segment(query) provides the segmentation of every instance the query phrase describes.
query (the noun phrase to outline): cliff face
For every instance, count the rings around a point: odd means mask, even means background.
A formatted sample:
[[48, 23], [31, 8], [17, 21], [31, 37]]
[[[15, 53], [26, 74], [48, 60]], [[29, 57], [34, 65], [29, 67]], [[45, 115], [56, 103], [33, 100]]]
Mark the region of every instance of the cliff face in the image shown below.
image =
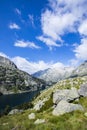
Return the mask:
[[55, 67], [51, 68], [41, 71], [34, 73], [33, 76], [34, 76], [41, 79], [45, 80], [46, 82], [50, 84], [51, 83], [55, 83], [68, 77], [69, 77], [74, 69], [75, 68], [69, 67], [61, 67], [63, 68], [59, 67], [61, 68], [56, 67], [54, 68]]
[[78, 77], [87, 76], [87, 61], [86, 61], [79, 66], [72, 72], [70, 77]]
[[0, 56], [0, 92], [5, 94], [6, 93], [13, 92], [13, 93], [31, 90], [34, 90], [41, 89], [45, 88], [45, 82], [43, 80], [39, 80], [39, 79], [33, 77], [27, 73], [22, 71], [18, 69], [16, 65], [8, 59]]

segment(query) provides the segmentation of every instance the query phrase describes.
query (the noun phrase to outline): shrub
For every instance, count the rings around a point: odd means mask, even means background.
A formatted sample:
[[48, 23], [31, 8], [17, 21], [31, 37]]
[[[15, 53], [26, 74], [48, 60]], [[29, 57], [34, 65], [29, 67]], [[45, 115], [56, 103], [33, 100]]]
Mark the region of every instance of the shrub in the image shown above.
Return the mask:
[[25, 110], [31, 108], [33, 108], [33, 104], [30, 102], [26, 102], [28, 103], [24, 103], [15, 107], [17, 109], [21, 109]]
[[40, 110], [37, 112], [42, 112], [48, 109], [53, 106], [53, 92], [50, 96], [49, 100], [47, 100]]

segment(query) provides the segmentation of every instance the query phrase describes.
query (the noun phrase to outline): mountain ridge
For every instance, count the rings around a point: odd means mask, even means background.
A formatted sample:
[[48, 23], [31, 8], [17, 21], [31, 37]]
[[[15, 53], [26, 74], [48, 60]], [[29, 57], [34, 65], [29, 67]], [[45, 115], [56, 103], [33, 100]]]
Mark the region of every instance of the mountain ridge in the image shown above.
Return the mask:
[[54, 68], [55, 67], [51, 68], [41, 71], [35, 73], [32, 75], [38, 78], [42, 79], [49, 83], [55, 83], [70, 76], [70, 75], [74, 68], [66, 67], [58, 68], [56, 67]]
[[15, 93], [26, 91], [30, 91], [37, 90], [45, 88], [45, 83], [44, 81], [34, 77], [27, 73], [18, 69], [16, 65], [11, 61], [8, 59], [4, 57], [0, 56], [0, 92], [4, 94]]

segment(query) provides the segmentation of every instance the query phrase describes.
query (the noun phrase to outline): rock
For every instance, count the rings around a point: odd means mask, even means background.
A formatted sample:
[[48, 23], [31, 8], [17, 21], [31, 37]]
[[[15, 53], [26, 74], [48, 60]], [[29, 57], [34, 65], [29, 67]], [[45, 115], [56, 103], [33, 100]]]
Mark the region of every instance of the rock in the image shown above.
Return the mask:
[[33, 123], [35, 124], [39, 124], [47, 122], [45, 120], [45, 119], [38, 119]]
[[87, 117], [87, 112], [83, 114], [85, 115], [83, 116]]
[[24, 111], [22, 110], [14, 109], [10, 111], [8, 115], [14, 115], [12, 114], [22, 113]]
[[53, 111], [52, 114], [56, 116], [57, 116], [67, 113], [77, 110], [79, 110], [83, 111], [84, 110], [82, 106], [79, 104], [75, 104], [69, 103], [66, 101], [63, 100], [59, 102], [56, 107]]
[[28, 118], [31, 119], [35, 119], [35, 113], [32, 113], [28, 115]]
[[46, 98], [42, 99], [44, 100], [39, 100], [34, 107], [34, 110], [39, 111], [48, 99]]
[[35, 110], [37, 111], [41, 109], [44, 104], [42, 100], [39, 100], [35, 106], [34, 107]]
[[80, 96], [87, 97], [87, 84], [82, 84], [84, 85], [81, 85], [79, 90], [78, 91], [80, 95]]
[[79, 95], [77, 89], [73, 87], [74, 88], [69, 89], [71, 90], [67, 89], [61, 90], [56, 91], [53, 95], [53, 103], [58, 104], [59, 101], [64, 100], [68, 101], [72, 101], [79, 98]]

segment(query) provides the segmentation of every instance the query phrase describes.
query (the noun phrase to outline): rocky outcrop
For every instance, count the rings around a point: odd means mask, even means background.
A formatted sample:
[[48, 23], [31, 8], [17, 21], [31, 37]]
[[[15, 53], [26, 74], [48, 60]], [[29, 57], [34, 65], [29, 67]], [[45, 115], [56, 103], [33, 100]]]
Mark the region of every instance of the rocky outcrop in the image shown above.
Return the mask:
[[0, 92], [4, 94], [7, 94], [12, 92], [15, 93], [24, 91], [28, 91], [44, 89], [46, 84], [45, 83], [43, 80], [39, 80], [39, 79], [33, 77], [27, 73], [18, 69], [17, 67], [13, 62], [6, 58], [0, 56]]
[[53, 103], [56, 105], [52, 113], [53, 115], [57, 116], [67, 113], [77, 110], [79, 110], [83, 111], [84, 110], [82, 106], [80, 104], [76, 104], [70, 103], [75, 100], [79, 100], [79, 98], [83, 96], [83, 97], [87, 97], [87, 84], [83, 84], [83, 86], [82, 84], [78, 90], [75, 88], [68, 89], [58, 90], [55, 92], [54, 91], [53, 98]]
[[78, 90], [77, 89], [73, 87], [74, 88], [69, 89], [57, 90], [58, 91], [54, 92], [53, 97], [53, 102], [54, 104], [58, 104], [61, 100], [65, 100], [69, 102], [79, 98]]
[[79, 104], [68, 103], [67, 101], [63, 100], [59, 102], [55, 108], [52, 113], [53, 115], [57, 116], [67, 113], [78, 110], [83, 111], [84, 110], [82, 106]]
[[70, 77], [76, 77], [80, 76], [78, 77], [87, 76], [87, 60], [79, 66], [74, 70], [72, 71], [74, 72], [72, 72]]
[[57, 82], [70, 76], [72, 72], [74, 69], [75, 68], [69, 67], [54, 67], [41, 71], [35, 73], [32, 75], [36, 77], [44, 80], [50, 85]]
[[41, 124], [46, 122], [45, 119], [38, 119], [33, 123], [36, 124]]
[[32, 113], [28, 115], [28, 118], [31, 119], [35, 119], [35, 113]]
[[80, 95], [80, 96], [87, 97], [87, 84], [82, 84], [84, 85], [81, 85], [79, 90], [78, 91]]
[[24, 111], [22, 110], [15, 109], [11, 110], [8, 114], [9, 115], [17, 114], [18, 113], [22, 113]]
[[34, 109], [34, 110], [39, 111], [48, 99], [46, 98], [42, 99], [44, 100], [40, 100], [35, 104]]

